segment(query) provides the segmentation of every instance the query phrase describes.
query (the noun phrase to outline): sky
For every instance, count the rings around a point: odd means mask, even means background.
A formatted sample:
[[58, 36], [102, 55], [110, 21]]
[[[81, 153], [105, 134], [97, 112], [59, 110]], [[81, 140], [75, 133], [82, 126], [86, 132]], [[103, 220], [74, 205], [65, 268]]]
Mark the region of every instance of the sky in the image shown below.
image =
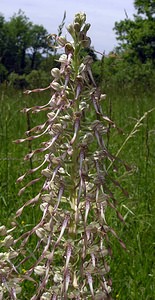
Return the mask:
[[[113, 30], [114, 25], [116, 21], [125, 20], [125, 10], [128, 15], [128, 17], [132, 19], [135, 12], [133, 2], [133, 0], [0, 0], [0, 13], [4, 16], [6, 21], [21, 9], [30, 20], [32, 23], [39, 25], [43, 25], [47, 29], [48, 33], [57, 33], [58, 27], [62, 20], [65, 10], [67, 15], [66, 17], [65, 26], [66, 26], [73, 21], [75, 13], [82, 11], [86, 13], [87, 17], [87, 22], [91, 24], [88, 36], [91, 37], [91, 45], [98, 51], [102, 53], [105, 51], [106, 55], [115, 48], [118, 44], [115, 33]], [[63, 35], [67, 33], [66, 29], [64, 26]]]

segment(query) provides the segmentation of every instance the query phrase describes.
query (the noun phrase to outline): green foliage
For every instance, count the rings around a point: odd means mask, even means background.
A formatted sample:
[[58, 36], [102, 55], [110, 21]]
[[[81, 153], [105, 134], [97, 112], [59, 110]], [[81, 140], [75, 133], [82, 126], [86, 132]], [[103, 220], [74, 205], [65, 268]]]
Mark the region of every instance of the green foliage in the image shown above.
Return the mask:
[[[155, 18], [154, 12], [155, 6], [154, 1], [138, 0], [133, 2], [137, 11], [137, 15], [134, 15], [133, 21], [126, 16], [126, 19], [115, 23], [115, 29], [117, 40], [119, 41], [119, 45], [114, 51], [109, 53], [109, 55], [103, 58], [101, 62], [102, 67], [97, 63], [94, 68], [94, 71], [98, 78], [100, 82], [104, 87], [106, 89], [114, 86], [120, 89], [125, 86], [127, 88], [139, 88], [144, 90], [147, 89], [154, 90], [155, 82], [155, 68], [154, 70], [155, 62]], [[100, 72], [101, 76], [98, 76]]]
[[151, 58], [153, 65], [155, 62], [155, 30], [154, 7], [154, 1], [142, 0], [144, 1], [135, 1], [135, 7], [138, 11], [138, 15], [134, 15], [134, 21], [127, 18], [125, 20], [115, 23], [115, 27], [114, 29], [116, 33], [117, 39], [120, 43], [120, 48], [127, 53], [130, 58], [134, 60], [135, 58], [142, 63], [146, 63]]
[[36, 25], [31, 22], [20, 9], [19, 12], [11, 17], [10, 21], [6, 22], [3, 16], [0, 16], [0, 53], [1, 61], [2, 65], [6, 68], [9, 73], [13, 72], [17, 73], [21, 75], [25, 72], [29, 72], [30, 70], [38, 67], [39, 57], [40, 59], [41, 54], [47, 53], [52, 51], [51, 47], [49, 47], [47, 39], [47, 31], [44, 27], [40, 25]]
[[[5, 80], [9, 81], [9, 85], [14, 85], [15, 87], [20, 88], [32, 87], [31, 82], [32, 77], [33, 79], [33, 74], [36, 74], [39, 80], [43, 80], [42, 83], [45, 84], [47, 83], [46, 77], [47, 78], [52, 67], [56, 67], [60, 64], [55, 60], [58, 60], [57, 49], [53, 47], [56, 42], [56, 36], [49, 36], [47, 30], [41, 25], [37, 25], [32, 23], [26, 15], [20, 9], [18, 13], [13, 15], [10, 20], [6, 22], [4, 17], [0, 14], [0, 82], [3, 82]], [[66, 13], [64, 13], [63, 19], [61, 23], [58, 28], [58, 37], [61, 34], [65, 23]], [[34, 69], [36, 72], [31, 73]], [[51, 53], [55, 53], [52, 56]]]
[[35, 70], [31, 71], [26, 77], [27, 85], [27, 87], [31, 89], [35, 87], [47, 86], [49, 83], [49, 75], [51, 75], [46, 72], [41, 70]]
[[148, 19], [153, 18], [154, 18], [155, 12], [155, 1], [153, 0], [135, 0], [134, 3], [135, 8], [138, 10], [138, 14], [146, 15]]
[[7, 78], [8, 72], [4, 65], [2, 64], [0, 64], [0, 83], [1, 83]]
[[115, 54], [104, 59], [104, 63], [103, 68], [104, 72], [104, 76], [101, 81], [104, 86], [105, 90], [108, 87], [114, 87], [114, 86], [120, 89], [123, 89], [125, 85], [125, 87], [130, 89], [131, 88], [135, 88], [139, 89], [140, 88], [141, 90], [150, 89], [150, 91], [154, 91], [155, 77], [155, 71], [151, 61], [149, 60], [144, 64], [134, 61], [136, 62], [131, 64], [129, 60], [125, 58], [125, 53], [123, 56]]
[[60, 55], [56, 54], [58, 55], [50, 55], [44, 58], [41, 63], [40, 66], [40, 70], [46, 71], [48, 74], [49, 75], [51, 71], [52, 68], [56, 68], [60, 67], [59, 59]]
[[47, 72], [40, 70], [32, 70], [28, 75], [22, 74], [24, 75], [18, 75], [18, 74], [13, 72], [9, 75], [8, 79], [9, 83], [7, 84], [11, 87], [15, 87], [14, 88], [23, 90], [23, 89], [35, 87], [40, 86], [44, 86], [48, 85], [49, 81], [49, 75]]
[[26, 79], [26, 75], [20, 75], [14, 72], [13, 72], [9, 74], [8, 78], [9, 84], [9, 86], [13, 87], [17, 89], [21, 89], [26, 88], [28, 84]]
[[[116, 245], [115, 241], [113, 241], [113, 253], [114, 257], [111, 266], [111, 272], [116, 275], [113, 279], [114, 295], [114, 299], [127, 300], [125, 299], [133, 300], [146, 299], [150, 300], [155, 298], [155, 293], [154, 250], [154, 236], [155, 232], [154, 221], [155, 212], [154, 191], [155, 172], [152, 166], [155, 157], [154, 153], [155, 141], [154, 136], [155, 130], [154, 122], [155, 110], [144, 118], [142, 124], [138, 129], [138, 132], [128, 142], [121, 153], [122, 158], [133, 166], [134, 172], [128, 177], [120, 175], [120, 180], [124, 188], [128, 189], [129, 195], [128, 199], [123, 198], [115, 189], [115, 195], [119, 201], [122, 213], [125, 218], [126, 226], [122, 229], [118, 222], [116, 226], [127, 246], [128, 252], [122, 252], [121, 248]], [[111, 138], [110, 148], [112, 147], [115, 153], [119, 147], [126, 138], [136, 122], [147, 111], [154, 108], [154, 94], [147, 90], [136, 89], [136, 87], [129, 90], [123, 89], [121, 93], [113, 89], [109, 90], [110, 107], [112, 118], [117, 121], [117, 125], [123, 129], [123, 135], [116, 136], [116, 144], [111, 142], [116, 134], [111, 132], [110, 140]], [[112, 225], [115, 220], [111, 215], [109, 215]]]
[[[57, 67], [61, 64], [58, 62], [59, 56], [57, 55], [55, 56], [51, 56], [44, 58], [40, 64], [40, 66], [39, 70], [33, 70], [27, 74], [20, 75], [14, 72], [10, 73], [8, 77], [7, 78], [8, 85], [15, 88], [20, 89], [24, 89], [29, 88], [31, 89], [38, 86], [45, 86], [49, 84], [49, 79], [51, 71], [51, 68]], [[4, 71], [5, 73], [5, 69], [4, 67]]]

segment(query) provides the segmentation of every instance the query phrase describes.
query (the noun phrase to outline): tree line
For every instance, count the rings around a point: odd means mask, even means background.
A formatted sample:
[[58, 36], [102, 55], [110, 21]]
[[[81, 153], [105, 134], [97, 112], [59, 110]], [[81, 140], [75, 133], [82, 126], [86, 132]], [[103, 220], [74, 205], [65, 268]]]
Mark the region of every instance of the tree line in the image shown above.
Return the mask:
[[154, 65], [155, 61], [155, 0], [134, 0], [134, 6], [137, 12], [133, 17], [133, 21], [129, 19], [127, 13], [125, 20], [115, 23], [114, 29], [116, 33], [116, 37], [119, 43], [119, 47], [116, 49], [123, 51], [125, 55], [129, 58], [131, 62], [138, 61], [142, 63], [146, 63], [149, 59]]
[[118, 46], [110, 54], [108, 58], [104, 60], [104, 79], [107, 85], [113, 83], [119, 86], [140, 87], [146, 88], [152, 90], [153, 86], [155, 86], [155, 0], [134, 0], [135, 13], [132, 19], [129, 18], [127, 13], [125, 10], [125, 19], [115, 23], [114, 29], [118, 43]]
[[[147, 82], [151, 80], [150, 85], [155, 79], [155, 74], [154, 70], [155, 60], [155, 0], [134, 0], [135, 13], [132, 19], [129, 18], [127, 13], [125, 10], [125, 19], [118, 22], [115, 22], [114, 29], [118, 42], [118, 46], [109, 53], [108, 57], [102, 57], [102, 60], [98, 59], [97, 58], [92, 48], [91, 54], [94, 60], [93, 70], [95, 78], [105, 84], [112, 82], [120, 83], [142, 81]], [[48, 39], [49, 34], [45, 28], [41, 25], [33, 24], [25, 14], [20, 9], [19, 12], [11, 17], [9, 21], [5, 20], [4, 16], [0, 13], [0, 83], [9, 78], [19, 78], [25, 81], [25, 76], [28, 76], [26, 81], [33, 80], [36, 76], [42, 76], [46, 77], [45, 73], [49, 72], [49, 67], [51, 68], [58, 63], [55, 62], [56, 51], [51, 46], [56, 41]], [[58, 34], [60, 35], [65, 22], [65, 13], [63, 19], [58, 29]], [[45, 72], [43, 75], [41, 71]]]
[[9, 21], [6, 21], [3, 15], [0, 15], [0, 62], [1, 80], [6, 78], [6, 76], [12, 72], [19, 74], [28, 73], [32, 70], [38, 68], [44, 54], [51, 53], [51, 48], [48, 43], [47, 37], [48, 33], [46, 29], [41, 25], [37, 25], [32, 23], [26, 15], [20, 9], [19, 12], [13, 15]]

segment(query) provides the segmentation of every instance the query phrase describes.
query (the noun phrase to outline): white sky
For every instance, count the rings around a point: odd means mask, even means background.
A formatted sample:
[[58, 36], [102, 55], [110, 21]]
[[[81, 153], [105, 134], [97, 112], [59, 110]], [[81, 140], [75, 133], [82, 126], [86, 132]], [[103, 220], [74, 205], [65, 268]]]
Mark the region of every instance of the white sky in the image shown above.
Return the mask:
[[[135, 12], [133, 2], [133, 0], [0, 0], [0, 14], [1, 12], [7, 21], [15, 12], [16, 14], [20, 8], [26, 15], [34, 24], [43, 25], [47, 29], [48, 33], [57, 33], [57, 29], [63, 18], [64, 11], [66, 11], [67, 15], [65, 24], [67, 25], [72, 22], [75, 14], [80, 11], [84, 11], [87, 16], [87, 22], [91, 23], [91, 27], [88, 34], [91, 38], [92, 42], [92, 46], [94, 46], [97, 51], [101, 52], [105, 51], [107, 55], [117, 44], [115, 37], [115, 33], [113, 29], [115, 21], [119, 21], [125, 19], [125, 9], [127, 13], [129, 18], [132, 18]], [[64, 36], [66, 32], [64, 28]]]

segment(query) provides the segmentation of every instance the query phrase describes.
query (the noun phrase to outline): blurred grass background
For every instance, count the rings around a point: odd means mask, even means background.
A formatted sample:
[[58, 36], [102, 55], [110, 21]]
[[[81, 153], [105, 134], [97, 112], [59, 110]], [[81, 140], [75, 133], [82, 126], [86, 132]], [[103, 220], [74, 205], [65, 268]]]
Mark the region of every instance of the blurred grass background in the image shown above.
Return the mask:
[[[128, 190], [129, 197], [125, 197], [119, 189], [115, 188], [113, 191], [118, 203], [118, 207], [125, 219], [126, 225], [122, 224], [111, 210], [107, 212], [107, 218], [110, 225], [115, 229], [119, 236], [126, 243], [127, 251], [123, 250], [116, 239], [111, 236], [111, 247], [113, 250], [113, 257], [111, 261], [111, 275], [113, 283], [113, 298], [123, 300], [155, 300], [155, 196], [155, 150], [155, 110], [144, 118], [138, 131], [126, 144], [119, 156], [133, 168], [128, 174], [121, 166], [120, 171], [115, 175], [122, 185], [124, 189]], [[37, 194], [37, 184], [27, 190], [25, 194], [20, 197], [17, 195], [20, 187], [16, 183], [16, 179], [23, 174], [29, 166], [30, 162], [24, 162], [23, 158], [29, 151], [29, 145], [25, 143], [18, 145], [11, 142], [24, 136], [24, 133], [28, 128], [26, 116], [19, 111], [25, 107], [36, 105], [40, 105], [47, 102], [50, 96], [49, 93], [26, 96], [20, 91], [10, 90], [4, 88], [0, 90], [0, 110], [1, 114], [0, 123], [0, 200], [1, 214], [0, 223], [9, 226], [12, 219], [17, 209], [20, 208], [25, 201], [30, 199]], [[118, 133], [116, 129], [111, 129], [109, 137], [108, 146], [111, 152], [115, 155], [133, 128], [136, 123], [146, 112], [155, 107], [155, 98], [153, 93], [136, 90], [123, 90], [118, 91], [117, 88], [107, 91], [107, 99], [103, 105], [103, 110], [114, 120], [118, 127], [122, 129], [122, 133]], [[39, 213], [35, 210], [29, 211], [26, 208], [21, 218], [19, 218], [19, 227], [21, 231], [23, 226], [29, 226], [35, 223]], [[45, 115], [37, 114], [30, 117], [31, 127], [42, 123], [45, 119]], [[27, 292], [22, 300], [29, 299]]]

